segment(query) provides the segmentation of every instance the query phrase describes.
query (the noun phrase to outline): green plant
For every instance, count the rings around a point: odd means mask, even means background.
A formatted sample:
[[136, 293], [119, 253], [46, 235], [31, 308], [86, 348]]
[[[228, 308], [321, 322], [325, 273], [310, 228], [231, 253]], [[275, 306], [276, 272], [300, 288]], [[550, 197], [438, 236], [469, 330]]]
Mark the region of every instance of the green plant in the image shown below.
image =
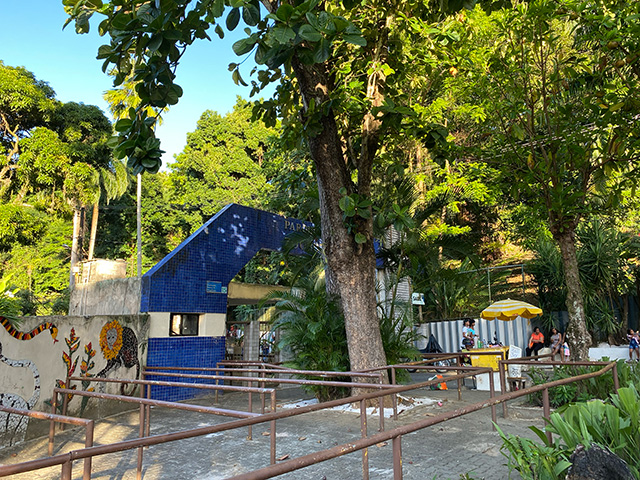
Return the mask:
[[[509, 471], [517, 470], [524, 480], [557, 480], [564, 479], [567, 470], [571, 464], [568, 460], [567, 452], [547, 443], [541, 445], [529, 439], [506, 434], [496, 425], [497, 430], [503, 441], [501, 452], [508, 460]], [[540, 430], [534, 427], [529, 427], [546, 442], [546, 437]]]
[[524, 479], [562, 479], [570, 465], [569, 458], [578, 445], [589, 447], [596, 444], [608, 449], [626, 462], [636, 479], [640, 479], [640, 471], [637, 464], [637, 453], [640, 448], [640, 395], [632, 382], [628, 387], [621, 388], [607, 400], [595, 400], [568, 405], [561, 414], [557, 412], [551, 414], [546, 430], [556, 436], [554, 443], [549, 442], [544, 432], [535, 427], [529, 427], [541, 438], [542, 444], [510, 435], [506, 435], [498, 428], [503, 442], [502, 451], [509, 459], [509, 467], [518, 471]]
[[[421, 337], [413, 328], [413, 323], [407, 314], [408, 310], [405, 306], [401, 305], [396, 301], [395, 309], [389, 309], [383, 308], [383, 305], [379, 304], [378, 313], [380, 320], [380, 327], [382, 340], [385, 353], [387, 360], [387, 364], [391, 365], [420, 359], [420, 353], [415, 346], [415, 342]], [[396, 383], [403, 383], [411, 379], [407, 370], [398, 369], [396, 372]], [[395, 318], [391, 316], [395, 312]]]
[[[528, 372], [532, 382], [532, 385], [537, 385], [547, 383], [549, 379], [547, 372], [539, 368], [533, 367]], [[527, 395], [528, 402], [534, 405], [541, 406], [542, 404], [542, 392], [535, 392]]]
[[[277, 299], [275, 306], [278, 316], [273, 325], [273, 329], [280, 329], [280, 338], [276, 348], [289, 352], [293, 358], [285, 364], [295, 369], [331, 371], [346, 371], [350, 368], [344, 321], [336, 301], [328, 296], [322, 282], [318, 275], [304, 278], [300, 283], [296, 292], [273, 292], [264, 299]], [[341, 387], [310, 385], [303, 388], [312, 393], [321, 401], [343, 397], [348, 393], [348, 389]], [[307, 378], [321, 380], [324, 378], [305, 376]]]
[[597, 400], [575, 404], [568, 407], [562, 416], [557, 413], [551, 415], [547, 430], [560, 436], [566, 451], [571, 452], [579, 445], [588, 445], [597, 444], [607, 448], [626, 462], [636, 478], [640, 478], [640, 472], [637, 465], [637, 453], [640, 448], [640, 396], [636, 388], [633, 385], [619, 389], [618, 393], [611, 395], [609, 402]]
[[617, 371], [619, 383], [620, 387], [628, 387], [632, 385], [637, 389], [640, 389], [640, 363], [636, 362], [628, 363], [624, 360], [617, 360]]
[[479, 478], [472, 475], [473, 471], [472, 471], [460, 475], [459, 479], [462, 480], [484, 480], [485, 477]]
[[[559, 408], [574, 402], [595, 399], [605, 400], [613, 389], [613, 374], [606, 374], [575, 383], [557, 386], [549, 389], [549, 397], [550, 407]], [[557, 380], [594, 372], [602, 368], [598, 366], [594, 367], [567, 365], [553, 367], [553, 372], [549, 374], [544, 370], [533, 368], [529, 372], [533, 385], [538, 385]], [[620, 386], [628, 386], [633, 379], [629, 366], [621, 360], [618, 364], [618, 377], [625, 380], [620, 382]], [[528, 396], [529, 402], [535, 405], [542, 405], [542, 392], [536, 392]]]
[[21, 315], [20, 301], [17, 297], [18, 289], [10, 287], [10, 281], [11, 275], [4, 278], [0, 278], [0, 316], [7, 318], [14, 326], [18, 326], [20, 322], [19, 315]]

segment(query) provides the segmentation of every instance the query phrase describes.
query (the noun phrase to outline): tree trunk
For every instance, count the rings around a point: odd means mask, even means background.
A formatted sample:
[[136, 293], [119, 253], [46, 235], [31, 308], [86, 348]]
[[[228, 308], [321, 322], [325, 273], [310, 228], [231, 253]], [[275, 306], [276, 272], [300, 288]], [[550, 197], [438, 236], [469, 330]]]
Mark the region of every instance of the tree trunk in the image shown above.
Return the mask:
[[87, 255], [88, 260], [92, 260], [93, 258], [95, 246], [97, 230], [99, 211], [99, 206], [97, 202], [93, 206], [92, 212], [90, 238], [89, 246], [88, 251], [88, 257]]
[[82, 225], [81, 227], [82, 220], [81, 222], [82, 213], [80, 208], [74, 208], [73, 223], [73, 233], [71, 251], [69, 285], [70, 291], [73, 291], [76, 281], [76, 268], [81, 259], [80, 251], [82, 242], [81, 237]]
[[569, 322], [566, 334], [566, 338], [570, 348], [572, 360], [583, 361], [589, 359], [588, 350], [591, 343], [591, 338], [586, 326], [584, 307], [575, 244], [575, 230], [566, 228], [561, 231], [552, 231], [554, 237], [560, 248], [565, 276], [565, 284], [567, 291], [567, 296], [566, 305], [568, 312]]
[[[315, 165], [318, 182], [322, 240], [327, 260], [327, 288], [329, 293], [339, 295], [344, 315], [350, 360], [352, 371], [387, 365], [382, 342], [376, 308], [375, 287], [375, 255], [373, 243], [373, 225], [371, 219], [357, 219], [357, 230], [366, 236], [365, 244], [356, 244], [353, 233], [347, 230], [339, 204], [342, 195], [339, 190], [344, 186], [349, 194], [354, 193], [356, 186], [351, 181], [333, 112], [329, 112], [312, 120], [320, 123], [317, 134], [308, 138], [311, 156]], [[304, 114], [313, 99], [317, 108], [329, 100], [329, 75], [324, 64], [304, 65], [294, 59], [293, 66], [302, 96]], [[359, 177], [357, 191], [361, 194], [369, 191], [370, 179]]]

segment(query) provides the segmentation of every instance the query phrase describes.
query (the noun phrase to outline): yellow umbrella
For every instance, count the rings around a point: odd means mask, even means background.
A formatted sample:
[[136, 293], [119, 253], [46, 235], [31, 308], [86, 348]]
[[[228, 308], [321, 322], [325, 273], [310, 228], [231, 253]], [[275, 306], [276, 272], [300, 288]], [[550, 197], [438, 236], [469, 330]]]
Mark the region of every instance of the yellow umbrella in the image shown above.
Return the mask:
[[489, 320], [497, 319], [504, 320], [513, 320], [519, 316], [529, 319], [541, 314], [543, 309], [522, 301], [508, 299], [500, 301], [494, 303], [481, 312], [481, 318]]

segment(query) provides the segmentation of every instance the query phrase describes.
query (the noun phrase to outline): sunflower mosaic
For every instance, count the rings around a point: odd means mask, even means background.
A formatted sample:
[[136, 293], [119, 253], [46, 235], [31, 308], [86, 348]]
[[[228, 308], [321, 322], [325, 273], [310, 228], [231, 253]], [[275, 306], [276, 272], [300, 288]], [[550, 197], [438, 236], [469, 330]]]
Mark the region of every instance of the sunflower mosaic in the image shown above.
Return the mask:
[[116, 358], [122, 347], [123, 341], [123, 328], [117, 320], [113, 320], [113, 321], [106, 323], [103, 327], [100, 333], [100, 345], [104, 358], [108, 360]]

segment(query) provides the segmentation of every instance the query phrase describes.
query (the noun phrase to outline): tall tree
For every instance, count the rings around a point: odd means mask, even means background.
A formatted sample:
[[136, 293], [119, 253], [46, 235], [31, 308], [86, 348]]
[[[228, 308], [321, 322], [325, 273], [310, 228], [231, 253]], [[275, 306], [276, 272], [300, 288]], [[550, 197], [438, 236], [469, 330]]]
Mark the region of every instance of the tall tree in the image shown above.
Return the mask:
[[516, 203], [527, 205], [532, 213], [546, 219], [549, 230], [560, 249], [565, 276], [569, 322], [567, 338], [577, 359], [587, 359], [590, 336], [586, 326], [583, 295], [580, 282], [576, 248], [576, 230], [581, 219], [593, 212], [602, 212], [616, 205], [624, 184], [634, 179], [639, 156], [633, 145], [638, 134], [634, 107], [638, 92], [605, 66], [608, 50], [593, 42], [585, 42], [578, 33], [580, 27], [563, 2], [552, 3], [542, 0], [519, 4], [515, 9], [492, 16], [490, 29], [496, 36], [478, 44], [479, 33], [473, 25], [464, 24], [467, 45], [474, 45], [474, 54], [466, 58], [475, 60], [461, 66], [459, 82], [464, 91], [472, 90], [488, 116], [480, 130], [484, 143], [480, 156], [496, 170], [500, 184]]
[[[430, 4], [392, 0], [367, 2], [361, 1], [236, 0], [192, 1], [135, 4], [131, 10], [125, 10], [115, 1], [99, 5], [89, 0], [66, 0], [64, 4], [79, 32], [87, 32], [92, 13], [105, 15], [100, 31], [111, 35], [111, 44], [100, 47], [99, 56], [107, 65], [115, 64], [121, 76], [115, 81], [120, 84], [135, 67], [135, 78], [142, 82], [136, 87], [143, 104], [161, 107], [177, 103], [183, 91], [174, 81], [176, 68], [185, 49], [197, 39], [208, 38], [207, 30], [212, 26], [220, 37], [225, 33], [219, 22], [225, 12], [225, 6], [231, 6], [225, 21], [228, 30], [236, 29], [241, 17], [250, 28], [248, 37], [235, 43], [234, 50], [239, 56], [252, 52], [262, 69], [253, 83], [254, 92], [272, 81], [281, 80], [276, 101], [263, 102], [261, 115], [273, 125], [278, 114], [284, 115], [286, 125], [300, 124], [296, 134], [304, 138], [314, 162], [318, 185], [323, 243], [327, 259], [327, 290], [340, 297], [344, 314], [352, 369], [362, 369], [386, 364], [377, 318], [375, 295], [375, 264], [371, 207], [372, 173], [382, 138], [403, 129], [403, 119], [411, 117], [412, 110], [402, 106], [405, 102], [401, 86], [408, 68], [399, 34], [404, 30], [403, 19], [415, 16], [426, 18], [437, 14]], [[144, 108], [140, 108], [128, 118], [118, 122], [116, 128], [121, 134], [116, 150], [136, 170], [158, 171], [160, 150]], [[239, 83], [244, 83], [236, 64], [232, 64], [233, 78]], [[354, 215], [346, 215], [344, 207], [355, 202]], [[129, 64], [130, 52], [136, 53], [135, 65]], [[418, 124], [412, 133], [424, 134]], [[261, 6], [267, 14], [263, 18]]]
[[52, 88], [45, 82], [37, 80], [33, 74], [22, 67], [9, 67], [0, 60], [0, 153], [2, 160], [0, 167], [0, 200], [6, 195], [18, 169], [19, 145], [20, 140], [26, 137], [31, 130], [38, 126], [43, 126], [47, 124], [58, 104], [54, 98], [55, 94]]
[[170, 179], [174, 189], [175, 200], [182, 205], [191, 225], [193, 231], [226, 204], [231, 202], [257, 207], [262, 206], [271, 189], [262, 167], [265, 152], [270, 136], [274, 135], [274, 130], [266, 127], [260, 122], [251, 122], [252, 104], [238, 98], [232, 112], [222, 116], [215, 112], [209, 110], [203, 113], [197, 124], [196, 130], [187, 135], [187, 143], [183, 152], [177, 155], [175, 163], [170, 165], [171, 170]]

